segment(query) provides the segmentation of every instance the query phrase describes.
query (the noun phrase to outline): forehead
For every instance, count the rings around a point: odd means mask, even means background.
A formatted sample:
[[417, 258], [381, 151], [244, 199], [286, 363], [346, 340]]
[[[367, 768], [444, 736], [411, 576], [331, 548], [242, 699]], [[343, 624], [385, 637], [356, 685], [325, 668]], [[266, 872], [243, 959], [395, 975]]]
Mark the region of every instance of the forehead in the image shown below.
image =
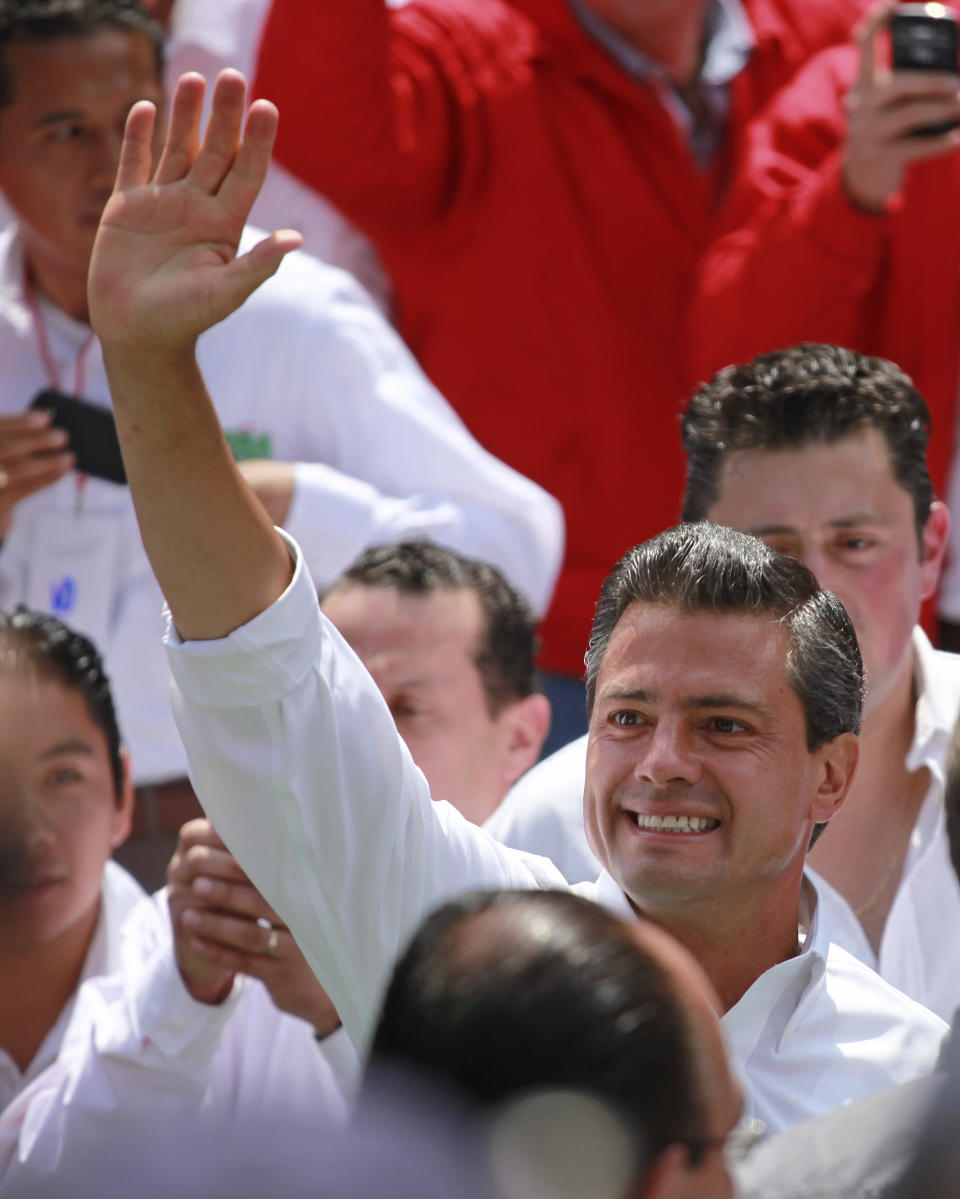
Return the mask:
[[69, 739], [81, 740], [109, 758], [106, 736], [91, 714], [84, 696], [80, 691], [26, 667], [0, 673], [0, 761], [32, 759], [48, 750], [51, 746]]
[[912, 496], [897, 482], [885, 438], [879, 429], [867, 426], [833, 441], [810, 443], [797, 448], [733, 450], [724, 457], [718, 477], [717, 496], [708, 513], [709, 519], [751, 532], [768, 525], [785, 525], [812, 520], [832, 521], [850, 519], [860, 515], [913, 522]]
[[784, 690], [795, 696], [787, 681], [786, 660], [790, 642], [785, 627], [773, 617], [748, 613], [689, 612], [666, 604], [632, 603], [624, 612], [614, 630], [598, 673], [597, 698], [643, 689], [662, 701], [732, 696], [763, 706]]
[[89, 33], [42, 39], [14, 38], [2, 48], [2, 60], [12, 86], [11, 102], [0, 111], [0, 118], [4, 121], [77, 108], [84, 110], [114, 103], [126, 105], [138, 97], [157, 98], [161, 87], [153, 45], [145, 33], [137, 30], [106, 26]]
[[418, 658], [450, 656], [450, 663], [471, 660], [484, 631], [485, 619], [480, 599], [471, 589], [442, 587], [427, 593], [408, 593], [395, 588], [347, 583], [332, 590], [324, 599], [322, 608], [362, 660], [390, 655]]

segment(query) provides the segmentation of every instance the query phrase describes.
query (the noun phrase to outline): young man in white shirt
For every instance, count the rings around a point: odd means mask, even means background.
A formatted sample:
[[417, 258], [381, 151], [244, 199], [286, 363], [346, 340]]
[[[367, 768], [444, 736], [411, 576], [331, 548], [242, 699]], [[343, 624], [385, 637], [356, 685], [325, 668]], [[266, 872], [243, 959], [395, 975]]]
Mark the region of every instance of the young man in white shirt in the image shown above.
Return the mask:
[[[903, 991], [949, 1020], [960, 1003], [960, 944], [941, 931], [960, 922], [960, 888], [949, 861], [943, 809], [944, 754], [960, 701], [960, 657], [934, 650], [918, 624], [922, 602], [935, 592], [947, 538], [947, 510], [934, 496], [926, 459], [930, 420], [925, 403], [906, 376], [891, 363], [830, 346], [807, 345], [769, 354], [723, 371], [688, 403], [682, 429], [689, 463], [683, 518], [709, 520], [739, 528], [804, 561], [850, 611], [865, 660], [867, 685], [860, 763], [846, 804], [811, 854], [809, 862], [831, 885], [832, 937]], [[585, 739], [526, 777], [490, 822], [490, 832], [510, 845], [575, 861], [588, 852], [576, 820], [586, 747]]]
[[[290, 230], [274, 234], [249, 254], [234, 258], [244, 216], [267, 167], [278, 114], [261, 100], [245, 115], [243, 78], [227, 71], [218, 80], [209, 128], [197, 150], [203, 83], [186, 76], [176, 92], [167, 144], [153, 173], [154, 108], [140, 103], [130, 113], [114, 196], [105, 209], [91, 263], [91, 315], [104, 345], [120, 435], [144, 541], [177, 623], [170, 647], [178, 721], [207, 812], [249, 876], [290, 928], [358, 1045], [370, 1038], [380, 992], [398, 950], [429, 909], [470, 887], [562, 887], [562, 876], [549, 862], [504, 849], [444, 803], [434, 803], [369, 675], [322, 614], [299, 555], [270, 524], [224, 447], [193, 351], [199, 332], [242, 302], [300, 240]], [[605, 584], [591, 645], [588, 801], [592, 836], [606, 867], [591, 895], [624, 914], [649, 916], [692, 949], [720, 996], [735, 1058], [748, 1083], [747, 1110], [775, 1128], [933, 1068], [946, 1025], [830, 943], [803, 860], [815, 824], [829, 820], [844, 799], [856, 766], [863, 670], [852, 627], [839, 602], [819, 589], [807, 568], [740, 534], [700, 524], [671, 531], [631, 552]]]
[[[40, 391], [51, 388], [78, 395], [109, 416], [109, 394], [99, 345], [88, 324], [86, 275], [97, 222], [112, 185], [126, 112], [141, 97], [163, 104], [161, 37], [137, 6], [114, 0], [57, 1], [39, 6], [6, 5], [0, 23], [0, 186], [18, 219], [0, 235], [0, 587], [0, 605], [18, 602], [56, 613], [91, 637], [105, 655], [124, 729], [136, 787], [174, 783], [185, 776], [185, 760], [169, 709], [165, 663], [157, 645], [162, 632], [162, 599], [141, 547], [128, 489], [122, 484], [79, 472], [67, 438], [27, 408]], [[398, 337], [348, 275], [296, 254], [250, 306], [204, 336], [200, 354], [228, 441], [274, 521], [291, 529], [309, 556], [316, 585], [327, 586], [370, 544], [424, 536], [497, 564], [541, 613], [546, 608], [562, 552], [562, 520], [558, 505], [543, 491], [485, 453], [428, 381]]]

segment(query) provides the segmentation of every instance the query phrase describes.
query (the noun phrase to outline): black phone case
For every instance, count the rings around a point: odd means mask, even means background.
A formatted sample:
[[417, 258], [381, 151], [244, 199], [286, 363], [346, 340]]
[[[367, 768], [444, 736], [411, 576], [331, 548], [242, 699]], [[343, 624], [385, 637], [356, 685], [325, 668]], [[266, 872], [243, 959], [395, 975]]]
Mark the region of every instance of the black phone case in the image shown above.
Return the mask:
[[30, 408], [48, 410], [52, 415], [52, 425], [69, 433], [69, 448], [76, 456], [75, 471], [117, 484], [126, 484], [126, 477], [113, 416], [110, 411], [79, 398], [51, 389], [45, 389], [31, 401]]

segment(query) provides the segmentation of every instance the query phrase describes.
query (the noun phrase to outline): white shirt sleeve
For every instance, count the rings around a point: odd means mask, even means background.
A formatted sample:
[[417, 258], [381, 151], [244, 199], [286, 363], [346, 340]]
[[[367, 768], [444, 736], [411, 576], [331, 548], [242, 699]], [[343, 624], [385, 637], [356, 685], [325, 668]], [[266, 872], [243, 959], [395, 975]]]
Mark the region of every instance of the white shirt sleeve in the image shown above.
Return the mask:
[[412, 761], [377, 688], [353, 652], [323, 615], [299, 555], [293, 581], [276, 603], [222, 640], [182, 644], [169, 632], [168, 649], [174, 681], [174, 709], [191, 765], [191, 777], [207, 814], [252, 881], [287, 924], [330, 997], [354, 1043], [365, 1047], [375, 1023], [382, 989], [395, 958], [424, 916], [451, 896], [481, 887], [567, 887], [551, 862], [502, 847], [446, 803], [433, 803], [424, 777]]

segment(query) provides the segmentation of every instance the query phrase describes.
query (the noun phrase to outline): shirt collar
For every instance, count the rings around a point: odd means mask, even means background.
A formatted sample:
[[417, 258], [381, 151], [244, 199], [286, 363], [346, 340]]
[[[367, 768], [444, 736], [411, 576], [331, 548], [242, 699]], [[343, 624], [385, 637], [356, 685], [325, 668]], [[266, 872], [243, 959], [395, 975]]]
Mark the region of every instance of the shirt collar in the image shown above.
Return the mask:
[[955, 688], [950, 686], [943, 672], [936, 669], [936, 652], [920, 627], [915, 627], [912, 639], [914, 658], [914, 680], [917, 697], [915, 712], [915, 727], [913, 740], [905, 762], [911, 772], [925, 766], [942, 781], [942, 765], [956, 716]]
[[[700, 78], [705, 84], [725, 87], [744, 67], [755, 44], [755, 37], [740, 0], [711, 0], [707, 18], [707, 44]], [[666, 82], [663, 69], [595, 13], [585, 0], [569, 0], [570, 7], [584, 30], [600, 44], [628, 74], [642, 80], [656, 79]]]

